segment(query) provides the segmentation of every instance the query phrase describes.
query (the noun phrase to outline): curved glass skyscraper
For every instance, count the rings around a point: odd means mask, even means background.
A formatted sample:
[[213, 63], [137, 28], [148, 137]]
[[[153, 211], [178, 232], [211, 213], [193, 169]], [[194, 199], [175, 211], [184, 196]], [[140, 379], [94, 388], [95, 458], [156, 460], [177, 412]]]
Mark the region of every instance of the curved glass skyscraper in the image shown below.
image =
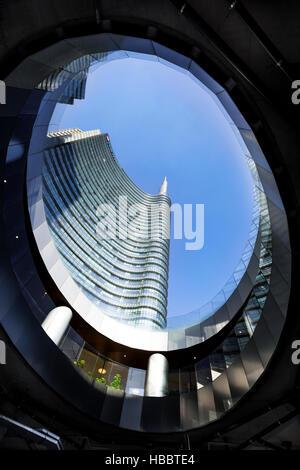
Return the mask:
[[43, 196], [48, 224], [57, 248], [65, 265], [80, 288], [98, 307], [108, 315], [129, 323], [154, 328], [164, 328], [166, 324], [169, 252], [170, 200], [167, 194], [167, 184], [166, 177], [157, 195], [149, 195], [136, 186], [117, 162], [111, 147], [108, 134], [101, 134], [99, 130], [84, 132], [78, 129], [69, 129], [48, 134], [48, 146], [45, 152], [43, 168]]

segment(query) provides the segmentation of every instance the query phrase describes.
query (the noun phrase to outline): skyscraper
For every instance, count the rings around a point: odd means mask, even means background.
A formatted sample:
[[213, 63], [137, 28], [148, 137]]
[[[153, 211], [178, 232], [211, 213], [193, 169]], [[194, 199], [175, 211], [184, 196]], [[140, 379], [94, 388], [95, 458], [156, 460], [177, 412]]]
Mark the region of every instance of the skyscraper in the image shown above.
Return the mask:
[[97, 130], [84, 132], [75, 128], [48, 133], [48, 144], [45, 154], [43, 168], [43, 195], [47, 220], [57, 248], [65, 265], [79, 287], [89, 299], [108, 315], [131, 324], [157, 329], [166, 327], [169, 253], [170, 200], [167, 194], [167, 181], [165, 177], [157, 195], [147, 194], [135, 184], [117, 162], [111, 147], [108, 135]]

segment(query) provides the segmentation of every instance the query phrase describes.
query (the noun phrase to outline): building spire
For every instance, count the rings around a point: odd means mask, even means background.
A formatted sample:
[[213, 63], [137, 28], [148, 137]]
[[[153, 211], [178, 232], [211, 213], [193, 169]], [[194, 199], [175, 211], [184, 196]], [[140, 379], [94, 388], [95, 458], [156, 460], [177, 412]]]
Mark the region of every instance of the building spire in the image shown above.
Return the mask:
[[163, 194], [167, 195], [167, 190], [168, 184], [166, 176], [165, 176], [164, 180], [161, 186], [160, 187], [158, 194]]

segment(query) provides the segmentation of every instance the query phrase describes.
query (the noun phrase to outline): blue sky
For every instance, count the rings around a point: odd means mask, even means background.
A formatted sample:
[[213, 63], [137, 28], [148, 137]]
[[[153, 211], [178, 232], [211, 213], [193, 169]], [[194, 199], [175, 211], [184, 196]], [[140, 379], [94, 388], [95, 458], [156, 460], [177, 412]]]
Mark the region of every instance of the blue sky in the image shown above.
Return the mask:
[[204, 247], [198, 251], [186, 251], [185, 240], [170, 240], [170, 255], [168, 316], [187, 313], [203, 305], [218, 293], [230, 276], [241, 257], [251, 224], [252, 192], [251, 175], [230, 125], [208, 93], [187, 76], [158, 62], [128, 58], [113, 61], [101, 66], [88, 75], [85, 101], [77, 100], [73, 106], [58, 105], [57, 117], [64, 108], [59, 128], [79, 127], [83, 130], [96, 129], [109, 133], [112, 146], [120, 164], [136, 184], [149, 193], [156, 193], [166, 174], [172, 203], [200, 203], [205, 205], [205, 236]]

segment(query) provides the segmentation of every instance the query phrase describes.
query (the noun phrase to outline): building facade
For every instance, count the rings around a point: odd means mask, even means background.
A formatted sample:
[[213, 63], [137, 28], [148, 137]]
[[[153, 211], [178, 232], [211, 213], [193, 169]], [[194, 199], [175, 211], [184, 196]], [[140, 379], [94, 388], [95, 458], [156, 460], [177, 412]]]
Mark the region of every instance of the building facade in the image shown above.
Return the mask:
[[115, 157], [107, 134], [101, 134], [99, 130], [84, 132], [78, 129], [68, 129], [48, 134], [48, 145], [45, 153], [43, 167], [43, 196], [48, 224], [57, 249], [65, 265], [82, 292], [107, 315], [132, 325], [137, 325], [153, 329], [160, 329], [166, 327], [168, 281], [170, 212], [170, 200], [167, 194], [167, 182], [165, 178], [157, 195], [149, 195], [135, 185], [118, 163]]
[[97, 67], [107, 59], [107, 53], [97, 53], [92, 55], [86, 55], [75, 60], [65, 65], [63, 69], [56, 70], [38, 84], [36, 88], [47, 91], [52, 91], [60, 87], [67, 82], [67, 86], [63, 86], [63, 91], [58, 101], [58, 102], [66, 104], [73, 104], [75, 99], [84, 99], [85, 97], [86, 84], [89, 70], [92, 65]]

